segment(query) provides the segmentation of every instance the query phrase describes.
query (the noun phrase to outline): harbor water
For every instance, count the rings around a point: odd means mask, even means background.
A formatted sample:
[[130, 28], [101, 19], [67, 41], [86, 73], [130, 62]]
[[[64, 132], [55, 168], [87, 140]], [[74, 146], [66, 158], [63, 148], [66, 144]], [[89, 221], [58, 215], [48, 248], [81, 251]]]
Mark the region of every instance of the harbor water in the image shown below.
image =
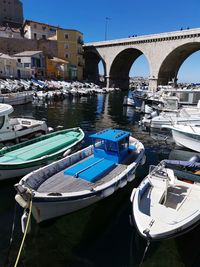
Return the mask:
[[[89, 134], [107, 128], [118, 128], [128, 130], [145, 145], [147, 159], [145, 165], [139, 168], [135, 180], [109, 197], [97, 203], [79, 211], [38, 225], [32, 219], [31, 228], [31, 233], [27, 236], [18, 266], [27, 267], [115, 267], [153, 266], [166, 267], [200, 266], [200, 226], [185, 235], [172, 239], [152, 243], [144, 256], [143, 264], [141, 263], [146, 246], [146, 242], [137, 233], [135, 226], [131, 225], [130, 218], [131, 207], [130, 200], [131, 192], [148, 173], [149, 165], [154, 165], [163, 159], [174, 156], [176, 153], [174, 144], [167, 138], [160, 139], [141, 130], [137, 125], [140, 118], [140, 113], [130, 107], [123, 107], [124, 92], [113, 92], [109, 94], [100, 94], [96, 96], [67, 99], [45, 103], [37, 101], [26, 105], [15, 107], [14, 116], [27, 116], [46, 120], [48, 125], [53, 128], [69, 128], [79, 126], [85, 131], [86, 137], [83, 146], [90, 144]], [[0, 267], [14, 266], [22, 238], [20, 221], [23, 210], [14, 201], [15, 192], [14, 185], [18, 180], [13, 180], [0, 183]], [[180, 151], [179, 155], [183, 155], [184, 151]]]

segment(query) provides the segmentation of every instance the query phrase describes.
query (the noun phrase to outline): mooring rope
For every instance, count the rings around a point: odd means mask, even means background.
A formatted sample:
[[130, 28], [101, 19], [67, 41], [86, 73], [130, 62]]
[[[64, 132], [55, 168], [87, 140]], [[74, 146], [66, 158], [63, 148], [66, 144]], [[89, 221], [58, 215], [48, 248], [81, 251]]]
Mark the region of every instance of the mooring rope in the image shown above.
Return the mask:
[[146, 255], [148, 249], [150, 245], [150, 240], [147, 240], [146, 248], [145, 248], [142, 259], [139, 266], [141, 266], [142, 265]]
[[19, 259], [21, 254], [25, 239], [27, 234], [30, 221], [32, 210], [32, 194], [30, 197], [29, 208], [29, 212], [27, 221], [24, 233], [20, 247], [17, 257], [14, 267], [17, 267]]

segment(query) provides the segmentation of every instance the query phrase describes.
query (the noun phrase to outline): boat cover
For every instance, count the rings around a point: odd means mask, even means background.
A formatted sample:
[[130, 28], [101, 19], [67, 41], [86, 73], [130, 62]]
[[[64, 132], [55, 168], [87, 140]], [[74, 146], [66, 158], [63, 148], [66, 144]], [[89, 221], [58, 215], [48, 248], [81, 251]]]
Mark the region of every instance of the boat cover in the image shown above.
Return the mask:
[[171, 160], [163, 160], [163, 161], [165, 165], [165, 167], [170, 168], [170, 167], [172, 168], [176, 166], [179, 167], [184, 168], [188, 168], [195, 169], [195, 170], [199, 168], [200, 170], [200, 163], [195, 161], [187, 161]]
[[74, 132], [68, 132], [65, 134], [59, 134], [54, 136], [37, 142], [26, 146], [22, 146], [21, 148], [11, 151], [5, 154], [4, 156], [0, 157], [0, 163], [11, 162], [11, 163], [15, 163], [32, 160], [37, 159], [46, 155], [50, 155], [57, 152], [62, 149], [68, 146], [74, 142], [79, 139], [77, 137], [78, 133]]
[[66, 169], [64, 172], [65, 176], [66, 175], [76, 176], [78, 178], [80, 178], [90, 182], [94, 182], [104, 175], [110, 171], [116, 166], [115, 162], [102, 158], [101, 158], [92, 157], [84, 161], [78, 163], [71, 167]]

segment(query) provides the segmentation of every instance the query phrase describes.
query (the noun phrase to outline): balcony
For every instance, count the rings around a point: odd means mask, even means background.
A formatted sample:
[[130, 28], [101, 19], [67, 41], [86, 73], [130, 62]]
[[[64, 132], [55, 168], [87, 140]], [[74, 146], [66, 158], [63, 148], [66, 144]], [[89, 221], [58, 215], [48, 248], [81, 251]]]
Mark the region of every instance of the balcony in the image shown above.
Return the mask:
[[77, 41], [77, 43], [83, 45], [84, 43], [84, 41], [80, 38], [78, 38]]
[[78, 50], [77, 54], [78, 52], [78, 55], [83, 55], [85, 53], [81, 50]]

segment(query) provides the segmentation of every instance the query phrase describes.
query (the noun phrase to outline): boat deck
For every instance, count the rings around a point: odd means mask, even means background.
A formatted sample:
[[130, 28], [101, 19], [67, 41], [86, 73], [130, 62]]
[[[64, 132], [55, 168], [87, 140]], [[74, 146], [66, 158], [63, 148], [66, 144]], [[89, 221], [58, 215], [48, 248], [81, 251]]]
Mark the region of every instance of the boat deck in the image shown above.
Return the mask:
[[[103, 176], [95, 182], [90, 182], [75, 176], [69, 175], [64, 174], [65, 169], [61, 171], [51, 177], [45, 181], [37, 188], [37, 192], [42, 193], [60, 193], [73, 192], [77, 192], [85, 190], [91, 190], [91, 191], [96, 187], [102, 184], [111, 180], [125, 170], [130, 163], [134, 162], [138, 155], [139, 154], [133, 151], [130, 154], [121, 164], [116, 165], [116, 167]], [[80, 162], [83, 162], [87, 159], [85, 159]], [[88, 157], [92, 159], [92, 156]]]

